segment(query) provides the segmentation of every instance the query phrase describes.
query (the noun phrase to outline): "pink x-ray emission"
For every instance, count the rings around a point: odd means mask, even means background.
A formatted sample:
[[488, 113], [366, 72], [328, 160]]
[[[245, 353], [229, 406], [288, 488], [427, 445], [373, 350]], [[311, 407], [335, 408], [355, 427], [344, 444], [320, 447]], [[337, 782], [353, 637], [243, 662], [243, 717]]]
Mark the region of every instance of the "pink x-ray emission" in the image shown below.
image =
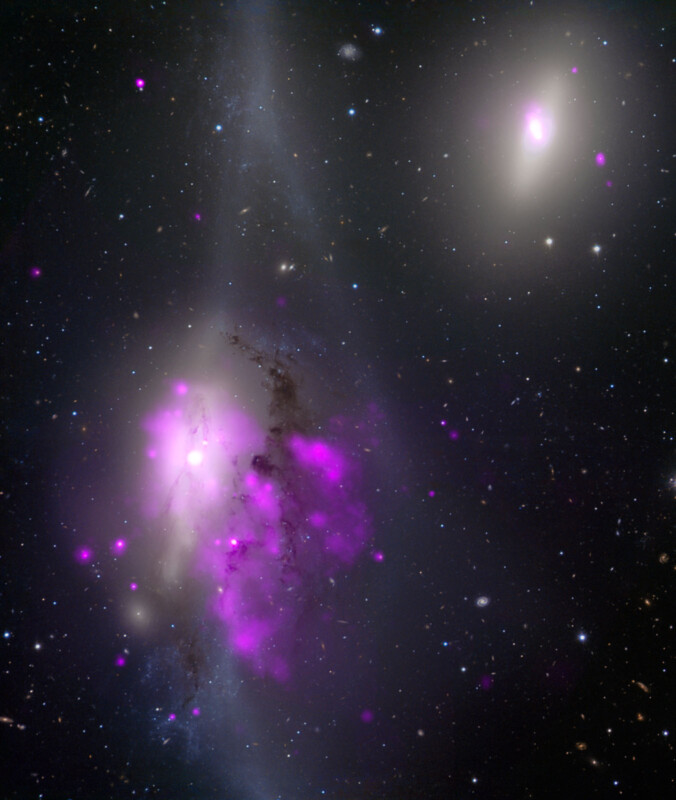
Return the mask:
[[524, 132], [526, 145], [529, 150], [537, 150], [545, 148], [550, 142], [552, 138], [554, 128], [552, 118], [548, 113], [538, 106], [532, 106], [526, 111], [525, 118], [525, 127]]
[[111, 548], [111, 552], [115, 555], [123, 555], [127, 548], [127, 541], [121, 538], [118, 538], [112, 543]]
[[284, 682], [292, 678], [298, 638], [317, 604], [317, 594], [334, 574], [352, 565], [364, 549], [371, 535], [370, 519], [358, 495], [359, 478], [357, 466], [339, 444], [295, 431], [282, 435], [274, 424], [267, 433], [256, 419], [243, 413], [225, 393], [182, 383], [174, 384], [168, 398], [142, 422], [147, 436], [146, 478], [141, 501], [147, 516], [158, 521], [158, 535], [166, 548], [167, 581], [173, 581], [186, 569], [208, 587], [208, 612], [221, 624], [228, 647], [256, 673]]
[[84, 546], [77, 549], [75, 553], [75, 557], [80, 563], [85, 564], [90, 563], [93, 559], [93, 552], [88, 546]]

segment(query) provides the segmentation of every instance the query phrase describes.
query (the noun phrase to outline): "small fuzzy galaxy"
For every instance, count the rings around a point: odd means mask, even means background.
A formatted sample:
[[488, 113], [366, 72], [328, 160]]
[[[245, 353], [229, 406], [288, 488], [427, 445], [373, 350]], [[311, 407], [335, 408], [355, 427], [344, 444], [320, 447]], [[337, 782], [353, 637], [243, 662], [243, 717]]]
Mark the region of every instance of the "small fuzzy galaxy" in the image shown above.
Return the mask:
[[1, 438], [0, 503], [0, 800], [621, 800], [671, 796], [675, 783], [672, 593], [676, 515], [674, 143], [668, 108], [676, 94], [673, 10], [664, 2], [248, 0], [111, 0], [107, 2], [0, 2], [0, 109]]

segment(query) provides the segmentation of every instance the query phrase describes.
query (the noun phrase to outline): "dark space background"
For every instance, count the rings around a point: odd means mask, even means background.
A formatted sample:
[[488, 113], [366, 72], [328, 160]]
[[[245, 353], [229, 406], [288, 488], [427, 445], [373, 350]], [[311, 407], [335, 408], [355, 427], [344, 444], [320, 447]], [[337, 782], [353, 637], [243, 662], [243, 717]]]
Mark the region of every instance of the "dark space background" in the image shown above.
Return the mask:
[[[666, 3], [8, 2], [1, 10], [0, 267], [2, 271], [2, 486], [0, 717], [1, 798], [284, 798], [631, 798], [667, 792], [674, 784], [671, 580], [675, 497], [673, 127], [674, 18]], [[133, 475], [126, 450], [138, 438], [141, 415], [197, 330], [241, 334], [259, 354], [291, 359], [301, 387], [310, 383], [342, 413], [376, 408], [379, 451], [362, 485], [383, 563], [360, 562], [342, 581], [346, 650], [336, 661], [337, 684], [317, 673], [306, 692], [270, 685], [229, 662], [191, 597], [164, 610], [164, 625], [134, 630], [121, 612], [120, 592], [130, 564], [105, 553], [86, 566], [73, 559], [74, 547], [118, 535]], [[558, 130], [543, 168], [520, 161], [521, 104], [553, 97]], [[213, 693], [209, 714], [166, 731], [163, 709], [181, 704], [193, 683]], [[526, 191], [511, 190], [514, 169], [526, 175]], [[243, 689], [217, 694], [234, 673]], [[235, 724], [240, 715], [252, 720], [246, 739]], [[123, 669], [114, 661], [123, 646], [130, 654]]]

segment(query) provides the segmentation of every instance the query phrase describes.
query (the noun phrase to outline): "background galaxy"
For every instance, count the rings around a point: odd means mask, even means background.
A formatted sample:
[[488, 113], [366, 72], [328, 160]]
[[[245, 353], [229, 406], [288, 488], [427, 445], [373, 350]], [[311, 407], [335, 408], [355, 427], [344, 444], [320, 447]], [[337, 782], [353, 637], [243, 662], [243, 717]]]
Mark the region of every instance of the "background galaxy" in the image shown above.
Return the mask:
[[237, 800], [637, 797], [674, 787], [672, 625], [668, 605], [675, 499], [673, 134], [667, 119], [674, 88], [673, 18], [666, 3], [516, 3], [154, 2], [2, 4], [0, 259], [2, 270], [2, 486], [0, 717], [0, 798], [146, 798]]

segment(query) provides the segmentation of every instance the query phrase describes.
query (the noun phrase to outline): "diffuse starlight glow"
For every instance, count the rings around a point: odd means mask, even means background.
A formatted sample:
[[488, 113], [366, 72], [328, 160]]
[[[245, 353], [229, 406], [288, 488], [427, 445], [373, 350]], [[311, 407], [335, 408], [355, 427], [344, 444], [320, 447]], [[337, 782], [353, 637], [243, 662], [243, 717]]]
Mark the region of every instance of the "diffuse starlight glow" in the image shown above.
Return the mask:
[[549, 192], [555, 182], [554, 178], [560, 171], [561, 163], [569, 158], [571, 132], [576, 123], [568, 100], [572, 89], [560, 74], [554, 74], [543, 79], [532, 82], [528, 89], [528, 94], [519, 92], [520, 97], [515, 97], [509, 105], [502, 121], [505, 131], [509, 131], [500, 147], [510, 202], [515, 198], [520, 202], [531, 200], [533, 196]]

